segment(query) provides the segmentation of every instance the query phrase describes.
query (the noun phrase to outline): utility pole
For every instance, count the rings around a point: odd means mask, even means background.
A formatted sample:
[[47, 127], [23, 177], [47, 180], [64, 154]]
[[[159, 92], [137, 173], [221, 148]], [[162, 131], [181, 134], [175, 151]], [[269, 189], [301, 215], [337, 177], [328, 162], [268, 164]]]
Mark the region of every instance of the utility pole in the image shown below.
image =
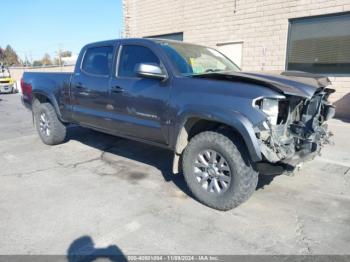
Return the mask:
[[29, 63], [27, 53], [25, 53], [25, 55], [24, 66], [26, 67], [30, 66], [28, 64], [28, 61]]
[[28, 60], [27, 53], [25, 50], [24, 55], [24, 63], [23, 61], [22, 66], [27, 67], [28, 65]]
[[59, 65], [60, 67], [62, 64], [61, 57], [61, 53], [62, 53], [61, 49], [59, 48], [57, 52]]
[[61, 72], [62, 70], [62, 44], [58, 44], [58, 49], [57, 53], [59, 65], [61, 68]]
[[29, 59], [31, 65], [33, 65], [33, 60], [32, 51], [29, 51], [29, 55], [30, 59], [29, 57], [30, 61]]

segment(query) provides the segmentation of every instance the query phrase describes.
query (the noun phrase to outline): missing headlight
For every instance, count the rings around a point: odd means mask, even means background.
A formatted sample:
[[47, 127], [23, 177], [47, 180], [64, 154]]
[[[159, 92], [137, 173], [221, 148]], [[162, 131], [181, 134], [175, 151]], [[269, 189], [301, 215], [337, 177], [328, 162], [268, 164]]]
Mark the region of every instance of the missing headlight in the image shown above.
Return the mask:
[[289, 111], [290, 105], [289, 101], [285, 100], [280, 100], [279, 103], [279, 109], [277, 122], [278, 126], [280, 124], [285, 124], [287, 121], [289, 115]]
[[287, 121], [289, 114], [289, 105], [290, 107], [289, 101], [284, 98], [280, 99], [264, 98], [265, 99], [260, 99], [255, 101], [255, 106], [257, 107], [264, 112], [267, 116], [268, 120], [271, 125], [276, 125], [285, 124]]
[[278, 116], [279, 110], [279, 100], [275, 99], [265, 98], [266, 99], [261, 99], [256, 101], [255, 104], [257, 106], [266, 114], [269, 121], [271, 125], [276, 125], [277, 123]]

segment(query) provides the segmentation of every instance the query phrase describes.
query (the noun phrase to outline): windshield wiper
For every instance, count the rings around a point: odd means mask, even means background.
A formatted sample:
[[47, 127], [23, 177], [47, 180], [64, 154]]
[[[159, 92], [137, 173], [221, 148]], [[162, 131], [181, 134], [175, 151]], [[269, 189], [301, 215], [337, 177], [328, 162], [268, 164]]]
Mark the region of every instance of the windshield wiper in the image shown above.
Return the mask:
[[[210, 69], [206, 70], [206, 72], [200, 73], [192, 73], [184, 74], [184, 76], [191, 77], [202, 76], [214, 74], [220, 72], [225, 72], [224, 70], [216, 69]], [[212, 71], [207, 71], [210, 70]]]
[[208, 69], [204, 72], [206, 73], [210, 73], [223, 71], [224, 70], [216, 69]]

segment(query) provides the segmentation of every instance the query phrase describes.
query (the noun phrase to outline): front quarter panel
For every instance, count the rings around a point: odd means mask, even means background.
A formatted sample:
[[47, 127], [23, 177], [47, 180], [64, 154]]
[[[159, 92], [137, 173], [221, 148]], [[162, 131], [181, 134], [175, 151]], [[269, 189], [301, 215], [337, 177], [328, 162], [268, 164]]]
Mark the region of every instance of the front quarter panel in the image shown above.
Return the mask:
[[254, 126], [265, 120], [266, 116], [259, 110], [252, 105], [255, 98], [262, 97], [270, 97], [281, 96], [278, 93], [260, 86], [244, 83], [229, 83], [222, 81], [215, 81], [203, 79], [187, 78], [179, 78], [174, 79], [171, 97], [171, 102], [173, 110], [174, 126], [174, 132], [171, 136], [173, 145], [176, 145], [176, 139], [182, 127], [188, 119], [194, 117], [223, 123], [231, 127], [241, 134], [253, 161], [261, 161], [261, 154], [259, 144], [254, 131]]

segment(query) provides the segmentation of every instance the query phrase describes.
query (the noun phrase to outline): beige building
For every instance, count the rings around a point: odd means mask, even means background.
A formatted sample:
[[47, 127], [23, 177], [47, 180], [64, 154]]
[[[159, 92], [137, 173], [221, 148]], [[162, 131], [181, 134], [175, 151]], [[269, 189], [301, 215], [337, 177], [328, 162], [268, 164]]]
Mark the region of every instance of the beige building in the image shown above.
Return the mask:
[[124, 0], [123, 6], [124, 12], [124, 31], [125, 37], [155, 37], [170, 38], [215, 47], [227, 55], [244, 70], [256, 71], [285, 70], [299, 70], [312, 72], [329, 76], [337, 90], [332, 99], [337, 103], [339, 115], [350, 116], [350, 106], [347, 106], [350, 102], [350, 0], [215, 0]]

